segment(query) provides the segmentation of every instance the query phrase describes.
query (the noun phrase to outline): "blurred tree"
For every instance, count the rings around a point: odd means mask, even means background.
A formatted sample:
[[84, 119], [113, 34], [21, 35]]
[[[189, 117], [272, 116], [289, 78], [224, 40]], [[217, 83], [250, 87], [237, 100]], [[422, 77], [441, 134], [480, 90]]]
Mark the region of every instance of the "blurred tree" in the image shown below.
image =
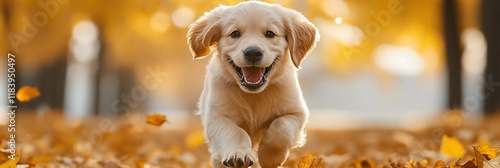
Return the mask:
[[64, 51], [60, 54], [64, 56], [58, 56], [58, 59], [52, 63], [48, 64], [42, 66], [35, 76], [38, 78], [35, 82], [36, 82], [35, 86], [39, 86], [39, 88], [42, 93], [40, 99], [44, 101], [40, 103], [45, 103], [52, 109], [56, 109], [60, 110], [63, 109], [64, 103], [64, 92], [66, 75], [67, 65], [67, 61], [66, 57], [67, 51]]
[[[100, 36], [98, 38], [100, 46], [100, 49], [97, 56], [95, 64], [96, 68], [94, 86], [95, 84], [94, 96], [93, 100], [94, 100], [93, 114], [96, 115], [98, 115], [99, 111], [99, 105], [101, 102], [100, 97], [101, 87], [100, 87], [102, 76], [103, 78], [103, 66], [106, 63], [102, 62], [106, 59], [103, 59], [104, 55], [105, 44], [102, 39], [104, 37]], [[97, 26], [100, 28], [103, 26]]]
[[486, 67], [484, 73], [484, 79], [485, 83], [483, 84], [484, 88], [483, 90], [484, 94], [484, 110], [483, 110], [485, 114], [491, 114], [499, 110], [500, 106], [500, 92], [499, 88], [500, 78], [500, 15], [500, 0], [483, 0], [482, 4], [481, 17], [481, 25], [483, 30], [487, 45]]
[[456, 8], [457, 10], [456, 0], [445, 0], [443, 6], [443, 12], [444, 22], [443, 31], [445, 42], [446, 63], [447, 67], [448, 79], [448, 108], [453, 109], [462, 108], [462, 87], [461, 68], [462, 64], [460, 43], [458, 30], [457, 15]]

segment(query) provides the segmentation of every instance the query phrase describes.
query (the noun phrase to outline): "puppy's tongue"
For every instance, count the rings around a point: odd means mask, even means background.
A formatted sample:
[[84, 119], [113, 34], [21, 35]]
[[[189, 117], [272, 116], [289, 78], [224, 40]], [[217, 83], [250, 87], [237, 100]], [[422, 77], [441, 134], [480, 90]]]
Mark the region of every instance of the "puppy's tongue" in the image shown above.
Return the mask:
[[243, 69], [242, 67], [243, 77], [244, 75], [244, 80], [249, 83], [253, 83], [255, 84], [260, 82], [262, 78], [265, 71], [265, 68], [255, 67], [244, 67]]

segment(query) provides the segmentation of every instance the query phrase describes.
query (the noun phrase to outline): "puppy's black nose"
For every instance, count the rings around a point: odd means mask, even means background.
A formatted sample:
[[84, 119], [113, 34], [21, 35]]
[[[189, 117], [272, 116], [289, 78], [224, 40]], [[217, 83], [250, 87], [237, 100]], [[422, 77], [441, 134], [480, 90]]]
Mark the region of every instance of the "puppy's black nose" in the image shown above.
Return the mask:
[[254, 46], [250, 46], [252, 47], [245, 48], [243, 52], [245, 59], [253, 63], [255, 63], [261, 60], [263, 56], [263, 52], [261, 48]]

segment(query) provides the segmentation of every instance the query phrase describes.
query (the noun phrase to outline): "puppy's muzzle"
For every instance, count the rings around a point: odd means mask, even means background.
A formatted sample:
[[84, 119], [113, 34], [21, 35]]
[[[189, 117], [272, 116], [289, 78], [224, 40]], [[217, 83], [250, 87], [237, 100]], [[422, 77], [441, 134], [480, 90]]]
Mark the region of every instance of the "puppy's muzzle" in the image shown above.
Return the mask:
[[250, 46], [243, 50], [244, 57], [246, 61], [252, 64], [257, 64], [263, 57], [263, 53], [262, 49], [256, 46]]

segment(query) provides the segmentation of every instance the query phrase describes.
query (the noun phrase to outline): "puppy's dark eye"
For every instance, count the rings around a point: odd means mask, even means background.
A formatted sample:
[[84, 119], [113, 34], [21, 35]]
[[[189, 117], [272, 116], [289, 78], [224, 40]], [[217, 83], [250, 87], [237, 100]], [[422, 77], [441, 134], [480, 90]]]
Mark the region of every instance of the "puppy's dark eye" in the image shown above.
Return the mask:
[[267, 31], [265, 34], [266, 37], [269, 38], [274, 38], [276, 35], [271, 31]]
[[239, 31], [234, 31], [230, 34], [231, 38], [239, 38], [241, 35]]

